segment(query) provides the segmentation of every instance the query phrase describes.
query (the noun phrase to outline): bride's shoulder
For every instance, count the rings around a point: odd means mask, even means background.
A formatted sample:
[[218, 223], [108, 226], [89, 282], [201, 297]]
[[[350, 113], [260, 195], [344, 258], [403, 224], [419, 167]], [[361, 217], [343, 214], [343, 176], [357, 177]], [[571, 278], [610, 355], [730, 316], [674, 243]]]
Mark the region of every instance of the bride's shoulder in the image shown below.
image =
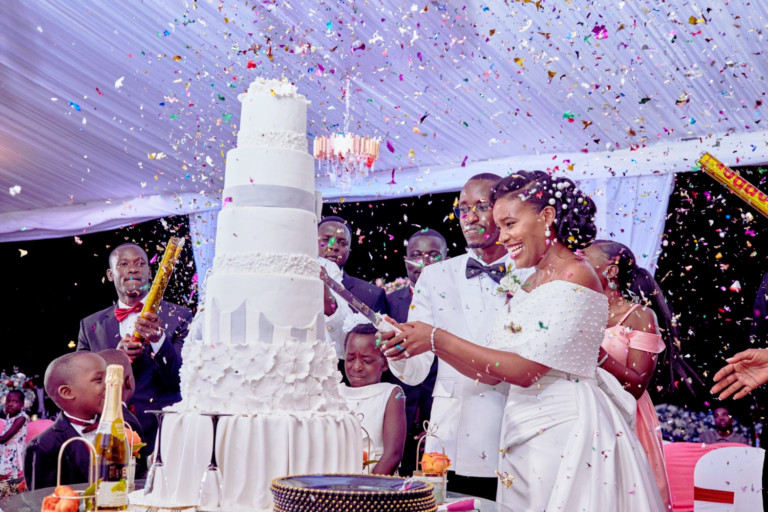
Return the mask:
[[598, 277], [592, 266], [585, 260], [581, 258], [570, 260], [566, 263], [558, 274], [557, 279], [582, 286], [598, 293], [604, 293]]

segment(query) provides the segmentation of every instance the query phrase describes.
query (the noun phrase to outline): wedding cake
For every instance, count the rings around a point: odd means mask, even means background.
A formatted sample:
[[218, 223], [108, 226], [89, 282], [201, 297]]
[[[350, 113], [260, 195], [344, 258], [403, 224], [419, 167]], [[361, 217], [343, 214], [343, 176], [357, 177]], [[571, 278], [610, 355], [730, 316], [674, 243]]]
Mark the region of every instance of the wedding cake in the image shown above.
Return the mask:
[[218, 217], [215, 260], [207, 278], [204, 306], [182, 349], [181, 390], [183, 399], [164, 420], [162, 431], [162, 457], [167, 470], [169, 491], [163, 502], [177, 506], [197, 504], [199, 484], [211, 457], [213, 438], [212, 419], [202, 413], [229, 414], [219, 421], [216, 438], [216, 456], [222, 475], [225, 510], [266, 510], [272, 508], [271, 480], [291, 474], [326, 473], [353, 473], [362, 471], [362, 447], [360, 425], [336, 390], [341, 379], [333, 346], [326, 341], [323, 308], [323, 288], [317, 256], [317, 199], [314, 188], [314, 160], [307, 150], [306, 127], [308, 102], [289, 82], [259, 79], [237, 98], [243, 103], [237, 149], [228, 151], [223, 196], [223, 208]]

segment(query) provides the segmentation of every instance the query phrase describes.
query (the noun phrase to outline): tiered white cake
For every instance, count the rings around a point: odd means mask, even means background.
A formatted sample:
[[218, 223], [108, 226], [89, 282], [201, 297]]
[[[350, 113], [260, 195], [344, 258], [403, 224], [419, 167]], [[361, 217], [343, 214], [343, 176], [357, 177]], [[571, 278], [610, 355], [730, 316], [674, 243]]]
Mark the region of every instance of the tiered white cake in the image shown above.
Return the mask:
[[200, 480], [210, 459], [212, 440], [211, 419], [199, 413], [227, 413], [235, 416], [222, 418], [217, 433], [217, 457], [224, 479], [224, 502], [226, 510], [264, 510], [272, 507], [271, 480], [285, 475], [324, 472], [356, 473], [362, 471], [362, 449], [359, 422], [348, 410], [336, 387], [340, 380], [334, 348], [326, 342], [323, 311], [323, 285], [317, 260], [317, 223], [313, 157], [307, 152], [306, 125], [308, 103], [289, 82], [257, 80], [238, 98], [242, 103], [242, 116], [237, 149], [228, 151], [223, 210], [219, 213], [215, 262], [208, 278], [202, 326], [192, 330], [184, 345], [181, 375], [182, 402], [172, 408], [180, 413], [165, 415], [162, 450], [169, 477], [168, 505], [196, 505]]

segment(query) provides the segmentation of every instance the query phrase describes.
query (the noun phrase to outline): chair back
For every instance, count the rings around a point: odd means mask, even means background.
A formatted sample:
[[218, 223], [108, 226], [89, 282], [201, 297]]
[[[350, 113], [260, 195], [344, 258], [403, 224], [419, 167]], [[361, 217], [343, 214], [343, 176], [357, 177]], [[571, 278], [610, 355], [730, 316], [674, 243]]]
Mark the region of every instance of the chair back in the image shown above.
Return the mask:
[[40, 434], [52, 425], [54, 421], [47, 419], [43, 419], [41, 420], [33, 421], [28, 424], [27, 427], [26, 443], [28, 443], [34, 438]]
[[[727, 447], [711, 451], [703, 455], [696, 464], [694, 471], [694, 512], [741, 512], [762, 510], [762, 469], [764, 450], [744, 445]], [[749, 505], [756, 500], [759, 505], [755, 507]]]

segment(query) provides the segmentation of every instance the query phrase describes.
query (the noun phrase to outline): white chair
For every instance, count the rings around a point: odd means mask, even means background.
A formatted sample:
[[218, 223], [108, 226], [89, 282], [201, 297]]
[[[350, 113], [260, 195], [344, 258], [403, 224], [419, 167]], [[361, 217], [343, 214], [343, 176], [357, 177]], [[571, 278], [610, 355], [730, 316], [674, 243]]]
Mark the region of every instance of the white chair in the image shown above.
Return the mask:
[[734, 511], [738, 512], [747, 511], [763, 511], [762, 492], [762, 475], [765, 451], [761, 455], [745, 466], [740, 473], [735, 493], [734, 506]]
[[757, 512], [763, 510], [761, 489], [762, 485], [762, 470], [764, 455], [763, 449], [744, 446], [742, 447], [729, 447], [715, 450], [705, 455], [697, 462], [694, 472], [694, 512]]

